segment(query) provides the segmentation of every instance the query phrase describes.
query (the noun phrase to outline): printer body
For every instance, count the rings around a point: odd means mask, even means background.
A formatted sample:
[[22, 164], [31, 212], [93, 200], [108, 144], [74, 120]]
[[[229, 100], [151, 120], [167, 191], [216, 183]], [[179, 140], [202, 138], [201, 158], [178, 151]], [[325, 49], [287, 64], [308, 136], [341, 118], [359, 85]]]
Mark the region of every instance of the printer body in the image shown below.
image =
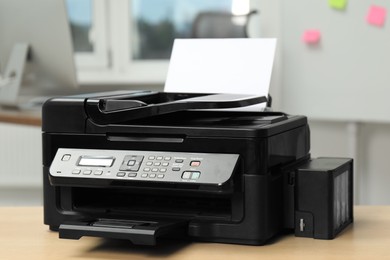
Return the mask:
[[[257, 245], [263, 244], [287, 229], [295, 231], [296, 235], [327, 239], [332, 238], [353, 221], [352, 202], [352, 163], [350, 159], [328, 160], [314, 164], [310, 156], [310, 133], [306, 116], [293, 116], [278, 112], [250, 112], [225, 110], [225, 108], [250, 105], [259, 102], [264, 102], [264, 98], [245, 97], [236, 99], [230, 95], [193, 94], [189, 93], [163, 93], [147, 91], [118, 91], [50, 99], [43, 106], [43, 129], [44, 222], [52, 230], [59, 231], [60, 238], [77, 239], [86, 236], [126, 239], [135, 244], [154, 245], [160, 239], [166, 238]], [[316, 201], [309, 201], [306, 192], [317, 192]], [[297, 182], [312, 190], [297, 191]], [[311, 178], [319, 171], [321, 182], [313, 185], [310, 181], [318, 182], [318, 178]], [[339, 196], [341, 203], [336, 207], [333, 196]], [[340, 176], [340, 180], [336, 187], [333, 183]]]

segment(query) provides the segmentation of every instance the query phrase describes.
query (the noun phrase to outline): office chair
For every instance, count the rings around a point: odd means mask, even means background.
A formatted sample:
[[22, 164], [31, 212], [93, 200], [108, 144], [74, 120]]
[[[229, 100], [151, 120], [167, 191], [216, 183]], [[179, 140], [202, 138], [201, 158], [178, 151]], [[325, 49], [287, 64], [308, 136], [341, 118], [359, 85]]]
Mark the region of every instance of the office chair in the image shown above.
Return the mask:
[[226, 12], [208, 11], [199, 13], [195, 19], [192, 28], [192, 38], [248, 38], [248, 34], [247, 29], [249, 22], [250, 17], [258, 12], [255, 10], [253, 10], [247, 14], [241, 15], [233, 15], [232, 13]]

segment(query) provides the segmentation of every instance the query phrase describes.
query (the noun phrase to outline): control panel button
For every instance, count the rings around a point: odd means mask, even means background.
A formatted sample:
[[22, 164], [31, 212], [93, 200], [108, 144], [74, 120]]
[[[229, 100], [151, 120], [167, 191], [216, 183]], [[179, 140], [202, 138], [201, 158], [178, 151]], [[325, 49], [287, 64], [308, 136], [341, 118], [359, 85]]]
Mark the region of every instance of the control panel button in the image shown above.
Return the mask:
[[161, 164], [163, 165], [162, 166], [166, 167], [169, 166], [169, 163], [165, 162]]
[[146, 163], [147, 166], [152, 166], [153, 164], [153, 162], [149, 162], [151, 161], [147, 162]]
[[158, 168], [154, 168], [153, 167], [152, 172], [158, 172]]
[[96, 170], [94, 173], [94, 175], [102, 175], [103, 173], [103, 171], [101, 170]]
[[171, 157], [165, 157], [164, 160], [166, 161], [170, 161], [171, 159]]
[[81, 172], [81, 170], [77, 169], [76, 169], [72, 171], [72, 174], [80, 174]]
[[130, 173], [129, 172], [128, 177], [136, 177], [137, 175], [137, 173]]
[[180, 168], [178, 167], [174, 167], [173, 166], [172, 171], [180, 171]]
[[142, 170], [145, 172], [149, 172], [151, 170], [149, 169], [151, 168], [147, 167]]
[[136, 163], [136, 161], [134, 160], [129, 160], [127, 164], [129, 166], [134, 166]]
[[192, 180], [196, 180], [199, 179], [199, 178], [201, 174], [199, 171], [195, 171], [193, 172], [192, 173], [191, 178]]
[[163, 174], [158, 174], [157, 177], [158, 178], [162, 179], [162, 177], [163, 179], [165, 175]]
[[199, 161], [191, 161], [190, 164], [191, 167], [196, 167], [200, 166], [201, 162]]
[[192, 172], [188, 171], [184, 171], [186, 172], [183, 172], [182, 177], [182, 179], [190, 179], [191, 175]]
[[92, 170], [84, 170], [83, 173], [85, 175], [90, 175], [92, 172]]
[[164, 173], [168, 170], [165, 168], [161, 168], [159, 171], [163, 173]]
[[117, 175], [119, 177], [123, 177], [127, 174], [124, 172], [118, 172]]
[[156, 176], [156, 174], [150, 174], [149, 177], [151, 178], [155, 178]]
[[149, 156], [148, 159], [150, 160], [154, 160], [155, 158], [155, 156]]
[[157, 156], [156, 159], [158, 160], [162, 160], [164, 158], [161, 156]]
[[154, 166], [160, 166], [161, 164], [161, 162], [156, 162], [155, 161]]
[[142, 174], [141, 177], [144, 178], [148, 177], [148, 174]]
[[136, 172], [138, 171], [143, 160], [144, 156], [140, 155], [126, 155], [119, 170], [122, 171], [131, 171]]
[[175, 163], [183, 163], [185, 161], [182, 159], [177, 159], [176, 158]]
[[67, 154], [63, 155], [63, 156], [61, 160], [64, 161], [69, 161], [71, 157], [71, 155], [70, 154]]

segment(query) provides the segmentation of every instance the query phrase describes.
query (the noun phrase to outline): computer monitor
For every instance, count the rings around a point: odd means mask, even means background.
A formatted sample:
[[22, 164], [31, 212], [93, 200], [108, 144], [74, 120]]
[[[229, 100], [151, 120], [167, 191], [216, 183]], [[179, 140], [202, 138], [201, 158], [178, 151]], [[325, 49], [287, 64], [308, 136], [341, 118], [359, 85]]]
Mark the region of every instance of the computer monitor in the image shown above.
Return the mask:
[[23, 100], [24, 94], [31, 95], [35, 93], [44, 93], [47, 91], [53, 93], [53, 89], [64, 88], [77, 88], [76, 71], [74, 60], [70, 29], [67, 17], [66, 6], [64, 0], [0, 0], [0, 105], [13, 106], [18, 106]]

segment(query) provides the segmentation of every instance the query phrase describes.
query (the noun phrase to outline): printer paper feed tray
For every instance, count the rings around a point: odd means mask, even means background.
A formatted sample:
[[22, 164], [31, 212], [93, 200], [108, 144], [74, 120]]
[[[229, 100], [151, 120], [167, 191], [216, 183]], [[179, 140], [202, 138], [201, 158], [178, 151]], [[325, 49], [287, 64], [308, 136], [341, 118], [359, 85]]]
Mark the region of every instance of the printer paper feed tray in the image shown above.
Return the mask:
[[144, 245], [155, 245], [158, 237], [173, 233], [176, 235], [180, 234], [184, 235], [187, 229], [188, 221], [184, 220], [161, 220], [153, 221], [155, 220], [147, 221], [138, 220], [108, 219], [99, 219], [95, 221], [85, 222], [80, 222], [61, 224], [59, 228], [59, 237], [67, 239], [79, 239], [84, 236], [100, 237], [130, 240], [133, 244]]

